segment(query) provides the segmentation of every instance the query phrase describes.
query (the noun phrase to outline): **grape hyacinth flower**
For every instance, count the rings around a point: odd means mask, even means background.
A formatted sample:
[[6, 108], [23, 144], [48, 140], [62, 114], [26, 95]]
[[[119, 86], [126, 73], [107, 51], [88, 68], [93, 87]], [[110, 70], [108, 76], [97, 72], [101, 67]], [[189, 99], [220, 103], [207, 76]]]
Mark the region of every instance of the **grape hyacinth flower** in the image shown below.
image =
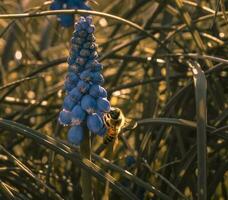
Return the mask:
[[107, 130], [103, 121], [103, 114], [110, 111], [110, 104], [107, 98], [107, 92], [101, 85], [105, 81], [101, 73], [103, 68], [103, 67], [97, 60], [98, 57], [96, 49], [95, 37], [93, 33], [95, 29], [90, 16], [86, 17], [80, 17], [79, 22], [75, 24], [75, 31], [73, 32], [73, 36], [71, 40], [71, 44], [70, 55], [68, 59], [68, 73], [65, 79], [64, 88], [67, 94], [63, 103], [63, 109], [60, 113], [59, 118], [60, 123], [65, 126], [70, 125], [71, 127], [68, 133], [68, 141], [76, 145], [79, 145], [83, 139], [83, 128], [88, 128], [91, 132], [103, 137]]
[[[72, 9], [76, 9], [91, 10], [91, 9], [86, 3], [87, 0], [53, 0], [51, 5], [50, 8], [52, 10]], [[59, 21], [61, 26], [66, 27], [68, 27], [73, 26], [74, 22], [74, 14], [60, 14], [58, 15], [58, 19]]]

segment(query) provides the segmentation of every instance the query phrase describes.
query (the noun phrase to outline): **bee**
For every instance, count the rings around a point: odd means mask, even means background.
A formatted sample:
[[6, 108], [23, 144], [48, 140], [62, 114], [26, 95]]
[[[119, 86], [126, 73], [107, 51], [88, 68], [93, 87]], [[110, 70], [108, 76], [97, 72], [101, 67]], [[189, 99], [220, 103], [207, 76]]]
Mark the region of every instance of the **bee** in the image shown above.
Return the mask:
[[118, 137], [121, 132], [123, 129], [128, 130], [134, 129], [137, 125], [137, 123], [133, 120], [126, 118], [123, 113], [120, 109], [112, 106], [110, 112], [106, 113], [103, 117], [104, 123], [107, 129], [106, 135], [104, 137], [103, 143], [106, 144], [107, 144], [115, 140], [114, 146], [116, 146], [118, 143]]

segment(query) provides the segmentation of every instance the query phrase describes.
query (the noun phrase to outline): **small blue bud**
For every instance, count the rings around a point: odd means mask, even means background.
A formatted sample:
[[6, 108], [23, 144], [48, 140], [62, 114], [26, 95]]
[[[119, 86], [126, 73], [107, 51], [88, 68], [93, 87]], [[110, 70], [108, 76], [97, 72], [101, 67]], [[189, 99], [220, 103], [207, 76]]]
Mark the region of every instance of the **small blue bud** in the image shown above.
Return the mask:
[[81, 24], [87, 21], [86, 20], [84, 17], [80, 17], [79, 22], [79, 24]]
[[92, 82], [95, 84], [102, 85], [104, 83], [104, 79], [102, 75], [98, 72], [93, 72], [92, 75]]
[[90, 70], [87, 70], [83, 71], [80, 75], [80, 79], [81, 79], [88, 82], [92, 80], [92, 74]]
[[81, 101], [81, 106], [83, 110], [84, 110], [89, 114], [91, 114], [95, 112], [96, 110], [96, 105], [97, 107], [96, 102], [96, 101], [93, 97], [89, 95], [85, 95], [85, 97], [84, 95]]
[[94, 62], [93, 60], [90, 60], [86, 63], [85, 68], [85, 69], [90, 70], [91, 70], [92, 67]]
[[86, 21], [84, 22], [82, 22], [81, 25], [82, 29], [84, 29], [88, 31], [89, 25]]
[[70, 80], [65, 80], [64, 85], [64, 87], [65, 91], [69, 93], [72, 89], [76, 87], [76, 84], [69, 81]]
[[72, 124], [75, 125], [80, 125], [85, 118], [86, 116], [86, 112], [82, 109], [80, 105], [76, 105], [72, 110]]
[[77, 85], [78, 90], [82, 93], [86, 93], [89, 89], [90, 87], [89, 83], [86, 82], [82, 80], [80, 80]]
[[79, 80], [79, 78], [75, 73], [71, 72], [69, 72], [66, 77], [66, 80], [72, 83], [77, 84]]
[[83, 45], [83, 49], [90, 49], [91, 45], [91, 43], [89, 42], [85, 42]]
[[[80, 53], [80, 46], [76, 44], [71, 44], [71, 52], [77, 52], [75, 53], [77, 56], [79, 51]], [[76, 58], [75, 59], [76, 61]]]
[[125, 159], [125, 162], [127, 167], [130, 167], [136, 163], [136, 161], [134, 157], [129, 155], [129, 157], [128, 155]]
[[59, 120], [60, 124], [65, 125], [70, 125], [72, 120], [72, 113], [66, 110], [62, 110], [59, 115]]
[[81, 30], [78, 34], [79, 37], [84, 38], [87, 36], [87, 32], [82, 30], [82, 32]]
[[88, 59], [97, 59], [98, 57], [98, 53], [96, 51], [92, 51], [89, 56]]
[[90, 131], [94, 133], [98, 133], [102, 128], [103, 126], [103, 122], [101, 118], [95, 113], [93, 114], [88, 116], [87, 119], [87, 125]]
[[99, 111], [104, 112], [109, 112], [110, 110], [110, 105], [109, 101], [105, 98], [103, 98], [99, 97], [97, 100], [97, 107]]
[[90, 16], [88, 16], [85, 18], [88, 23], [91, 24], [92, 24], [92, 17]]
[[76, 60], [74, 58], [70, 57], [68, 57], [67, 62], [70, 66], [71, 65], [75, 64]]
[[90, 62], [89, 60], [85, 66], [85, 69], [88, 69], [94, 72], [100, 72], [103, 68], [102, 64], [101, 64], [96, 60], [90, 60]]
[[85, 42], [85, 39], [81, 37], [74, 37], [76, 38], [72, 38], [71, 41], [72, 44], [81, 45]]
[[74, 106], [75, 106], [76, 102], [68, 95], [64, 98], [63, 106], [63, 110], [64, 109], [68, 111], [71, 111]]
[[73, 144], [78, 145], [80, 145], [81, 141], [82, 143], [83, 137], [83, 130], [81, 126], [73, 126], [73, 128], [72, 126], [68, 132], [68, 141]]
[[81, 57], [77, 57], [76, 62], [76, 64], [78, 64], [82, 66], [83, 65], [86, 63], [86, 59]]
[[107, 93], [105, 89], [102, 87], [98, 85], [92, 85], [89, 91], [89, 94], [94, 97], [96, 98], [101, 97], [107, 97]]
[[100, 73], [103, 69], [103, 65], [99, 63], [97, 64], [95, 64], [91, 70], [95, 72], [99, 72]]
[[90, 34], [94, 32], [95, 30], [95, 26], [94, 25], [90, 25], [87, 29], [88, 33], [90, 33]]
[[71, 98], [72, 98], [74, 102], [76, 102], [80, 101], [81, 97], [82, 97], [82, 93], [79, 91], [77, 87], [75, 88], [72, 90], [71, 90], [69, 94]]
[[80, 56], [84, 57], [88, 57], [90, 55], [90, 51], [88, 50], [82, 49], [80, 52]]
[[87, 41], [94, 42], [95, 42], [95, 36], [93, 34], [89, 34], [87, 37]]
[[92, 43], [89, 48], [90, 50], [95, 51], [97, 49], [97, 45], [94, 43]]
[[[69, 57], [74, 60], [76, 60], [77, 57], [79, 52], [77, 52], [74, 48], [74, 51], [71, 51]], [[74, 46], [76, 46], [75, 44]]]
[[82, 67], [80, 66], [75, 65], [77, 64], [73, 64], [68, 66], [68, 71], [76, 74], [81, 71], [79, 70], [82, 70]]

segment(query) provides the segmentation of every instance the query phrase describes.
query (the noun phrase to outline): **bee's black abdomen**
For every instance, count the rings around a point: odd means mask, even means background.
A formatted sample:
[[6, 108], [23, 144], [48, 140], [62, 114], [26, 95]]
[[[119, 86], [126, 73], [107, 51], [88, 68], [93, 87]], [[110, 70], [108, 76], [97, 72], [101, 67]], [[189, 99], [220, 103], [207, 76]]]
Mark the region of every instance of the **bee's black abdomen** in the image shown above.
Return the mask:
[[107, 144], [111, 142], [111, 140], [112, 142], [115, 137], [113, 136], [109, 136], [111, 135], [107, 136], [104, 138], [104, 144]]

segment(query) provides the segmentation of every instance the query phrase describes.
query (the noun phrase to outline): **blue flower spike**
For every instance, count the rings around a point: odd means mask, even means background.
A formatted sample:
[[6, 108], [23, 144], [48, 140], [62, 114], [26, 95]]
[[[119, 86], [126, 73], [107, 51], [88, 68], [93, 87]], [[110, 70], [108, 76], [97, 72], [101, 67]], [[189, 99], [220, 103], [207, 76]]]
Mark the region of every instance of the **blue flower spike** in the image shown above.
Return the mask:
[[[103, 65], [98, 62], [97, 46], [95, 42], [95, 36], [93, 35], [95, 28], [92, 22], [92, 17], [88, 16], [86, 17], [80, 17], [79, 21], [75, 25], [75, 29], [71, 41], [71, 46], [68, 61], [68, 73], [65, 80], [64, 87], [67, 95], [64, 100], [63, 105], [63, 109], [60, 113], [59, 118], [60, 123], [64, 125], [68, 125], [72, 126], [68, 133], [68, 141], [76, 145], [79, 145], [83, 139], [83, 129], [88, 128], [93, 133], [99, 136], [103, 136], [107, 131], [103, 121], [103, 114], [110, 111], [110, 104], [107, 98], [107, 91], [101, 85], [104, 81], [102, 74]], [[70, 0], [64, 0], [67, 2]]]

